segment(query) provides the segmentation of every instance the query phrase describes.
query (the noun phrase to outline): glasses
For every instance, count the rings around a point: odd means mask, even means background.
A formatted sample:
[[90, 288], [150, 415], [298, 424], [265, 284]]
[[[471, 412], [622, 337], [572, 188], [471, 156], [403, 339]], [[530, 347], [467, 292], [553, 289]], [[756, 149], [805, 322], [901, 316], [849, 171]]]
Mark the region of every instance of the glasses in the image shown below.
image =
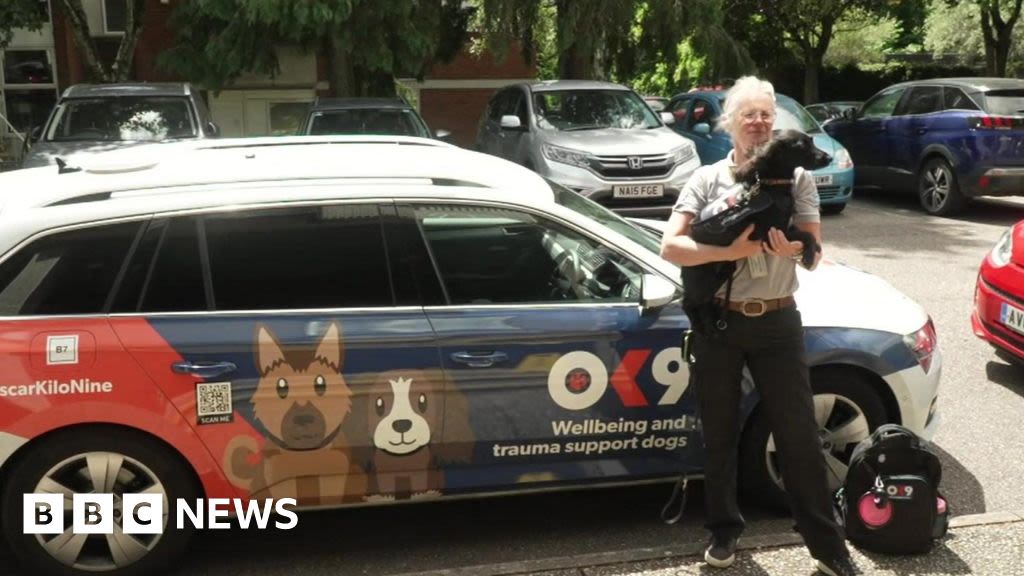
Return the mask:
[[744, 122], [751, 123], [757, 120], [765, 122], [770, 122], [774, 120], [776, 115], [774, 111], [760, 110], [752, 109], [754, 110], [747, 110], [740, 113], [740, 117]]

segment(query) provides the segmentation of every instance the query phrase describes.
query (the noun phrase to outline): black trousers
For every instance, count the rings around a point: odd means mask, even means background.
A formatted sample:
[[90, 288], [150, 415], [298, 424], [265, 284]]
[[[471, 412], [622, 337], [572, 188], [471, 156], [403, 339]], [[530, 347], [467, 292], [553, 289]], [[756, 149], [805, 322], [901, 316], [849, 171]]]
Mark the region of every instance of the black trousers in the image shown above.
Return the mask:
[[813, 557], [823, 559], [847, 554], [844, 535], [833, 514], [822, 447], [815, 417], [807, 363], [801, 315], [794, 306], [769, 312], [759, 317], [748, 317], [739, 312], [724, 311], [725, 328], [706, 335], [694, 333], [690, 347], [695, 361], [691, 367], [699, 400], [706, 454], [705, 481], [707, 528], [718, 537], [739, 536], [745, 526], [737, 501], [737, 473], [742, 369], [748, 365], [761, 399], [761, 409], [769, 421], [791, 510], [798, 529]]

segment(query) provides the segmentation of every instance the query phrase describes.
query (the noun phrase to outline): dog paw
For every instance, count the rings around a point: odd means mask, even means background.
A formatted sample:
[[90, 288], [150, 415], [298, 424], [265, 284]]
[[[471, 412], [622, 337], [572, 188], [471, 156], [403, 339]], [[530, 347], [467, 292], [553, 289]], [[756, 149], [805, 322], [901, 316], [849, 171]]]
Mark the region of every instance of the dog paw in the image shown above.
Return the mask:
[[436, 498], [441, 496], [443, 494], [439, 491], [435, 490], [429, 490], [424, 492], [414, 493], [409, 496], [411, 500], [432, 498]]
[[386, 502], [391, 502], [395, 501], [395, 496], [390, 494], [377, 494], [375, 495], [369, 495], [364, 497], [364, 501], [369, 502], [375, 503]]

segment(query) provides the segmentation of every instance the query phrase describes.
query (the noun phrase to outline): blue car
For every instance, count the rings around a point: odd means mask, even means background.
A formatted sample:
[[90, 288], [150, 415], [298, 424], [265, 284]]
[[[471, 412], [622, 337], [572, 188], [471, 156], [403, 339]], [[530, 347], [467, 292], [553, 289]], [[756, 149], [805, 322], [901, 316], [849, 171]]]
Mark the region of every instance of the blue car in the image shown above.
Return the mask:
[[[833, 158], [831, 165], [813, 172], [818, 189], [822, 213], [839, 214], [851, 199], [854, 183], [854, 166], [850, 155], [843, 146], [823, 130], [821, 125], [795, 99], [777, 93], [778, 115], [775, 124], [775, 129], [795, 129], [810, 134], [814, 139], [817, 146]], [[722, 114], [725, 91], [697, 91], [674, 96], [665, 110], [670, 112], [677, 118], [670, 127], [695, 143], [702, 164], [710, 164], [725, 158], [732, 148], [731, 138], [726, 132], [716, 129], [717, 119]]]
[[844, 113], [844, 118], [827, 124], [825, 130], [847, 147], [857, 161], [857, 185], [916, 192], [923, 208], [930, 214], [947, 216], [960, 212], [973, 197], [1019, 195], [1024, 188], [1024, 80], [1001, 78], [952, 78], [902, 83], [883, 89], [857, 110]]

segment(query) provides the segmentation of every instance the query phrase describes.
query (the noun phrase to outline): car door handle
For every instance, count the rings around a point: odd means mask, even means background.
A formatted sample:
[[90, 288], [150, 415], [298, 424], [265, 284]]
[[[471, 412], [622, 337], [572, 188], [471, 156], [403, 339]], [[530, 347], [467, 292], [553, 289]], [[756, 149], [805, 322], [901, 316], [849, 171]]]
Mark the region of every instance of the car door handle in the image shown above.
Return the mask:
[[171, 366], [173, 372], [180, 374], [190, 374], [205, 378], [211, 378], [237, 370], [237, 366], [231, 362], [201, 362], [195, 363], [187, 361], [173, 363]]
[[918, 128], [916, 131], [917, 134], [924, 134], [928, 132], [928, 129], [926, 128]]
[[498, 351], [473, 353], [466, 351], [451, 353], [451, 359], [455, 362], [476, 368], [490, 367], [497, 363], [504, 362], [508, 357], [506, 353]]

